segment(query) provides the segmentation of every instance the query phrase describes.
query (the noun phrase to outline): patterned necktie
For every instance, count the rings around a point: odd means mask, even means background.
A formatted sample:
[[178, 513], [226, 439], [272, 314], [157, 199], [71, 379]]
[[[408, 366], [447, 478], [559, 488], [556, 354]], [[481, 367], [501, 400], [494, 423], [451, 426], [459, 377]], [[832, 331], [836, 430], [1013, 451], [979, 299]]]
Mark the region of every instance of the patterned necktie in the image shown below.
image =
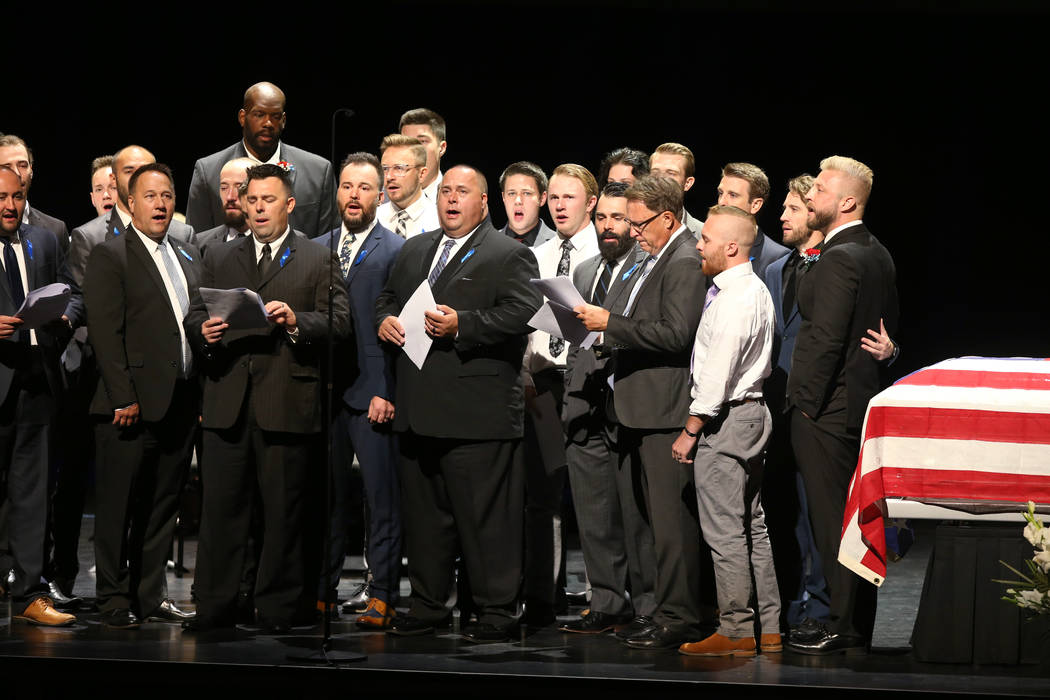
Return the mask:
[[[171, 247], [165, 238], [165, 243], [159, 244], [157, 248], [172, 286], [182, 314], [177, 319], [180, 323], [185, 317], [189, 309], [189, 297], [178, 271], [178, 265]], [[190, 358], [188, 354], [188, 347], [182, 343], [181, 334], [179, 334], [180, 357], [182, 358], [182, 370], [184, 375], [189, 367]]]
[[[16, 254], [13, 247], [11, 239], [5, 237], [3, 240], [4, 250], [4, 260], [13, 302], [16, 310], [20, 309], [25, 299], [25, 294], [21, 275]], [[27, 332], [24, 337], [29, 337]]]
[[356, 240], [356, 235], [352, 233], [347, 237], [345, 237], [340, 248], [339, 257], [342, 274], [345, 279], [348, 276], [352, 262], [352, 247]]
[[439, 259], [432, 270], [428, 278], [429, 284], [432, 288], [443, 270], [447, 264], [451, 249], [456, 241], [451, 239], [445, 242], [443, 250]]
[[[557, 276], [568, 276], [570, 267], [570, 256], [571, 252], [574, 248], [571, 240], [567, 239], [562, 242], [561, 247], [562, 251], [557, 270]], [[552, 357], [556, 358], [560, 356], [564, 349], [565, 340], [551, 336], [549, 340], [549, 350]]]
[[258, 262], [258, 272], [260, 279], [264, 276], [269, 267], [272, 260], [270, 245], [268, 243], [263, 245], [262, 250], [262, 254]]
[[609, 261], [605, 265], [599, 278], [593, 294], [591, 303], [596, 306], [602, 306], [607, 295], [612, 278], [613, 262]]
[[395, 233], [403, 238], [407, 238], [407, 233], [409, 218], [408, 212], [402, 209], [397, 212], [397, 223]]

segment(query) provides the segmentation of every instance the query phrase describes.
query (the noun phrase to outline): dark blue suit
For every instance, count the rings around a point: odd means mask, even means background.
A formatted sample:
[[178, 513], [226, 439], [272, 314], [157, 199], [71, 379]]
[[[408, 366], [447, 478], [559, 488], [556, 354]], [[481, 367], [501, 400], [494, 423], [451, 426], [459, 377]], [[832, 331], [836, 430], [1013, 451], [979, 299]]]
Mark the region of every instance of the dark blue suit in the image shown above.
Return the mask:
[[[380, 346], [375, 329], [375, 301], [385, 285], [404, 240], [377, 222], [360, 248], [345, 279], [354, 327], [353, 339], [337, 347], [334, 373], [336, 390], [342, 398], [334, 410], [332, 434], [334, 463], [334, 502], [331, 547], [326, 575], [322, 577], [318, 598], [324, 600], [326, 583], [331, 590], [337, 586], [342, 566], [350, 504], [350, 472], [355, 453], [360, 464], [369, 516], [367, 560], [373, 578], [372, 595], [391, 605], [396, 604], [398, 595], [401, 548], [400, 489], [396, 471], [396, 441], [389, 423], [374, 426], [368, 419], [369, 404], [374, 396], [394, 401], [394, 355]], [[337, 257], [341, 228], [317, 238], [316, 242], [327, 247], [334, 246]]]
[[[807, 617], [825, 621], [829, 614], [829, 599], [824, 579], [820, 556], [815, 544], [809, 520], [804, 487], [798, 473], [790, 443], [790, 420], [784, 408], [788, 373], [791, 368], [792, 356], [801, 322], [797, 301], [784, 313], [784, 270], [788, 261], [797, 261], [798, 254], [793, 251], [769, 264], [763, 276], [775, 306], [774, 362], [771, 374], [765, 382], [763, 392], [774, 419], [774, 429], [768, 451], [768, 462], [775, 468], [765, 470], [767, 485], [763, 487], [763, 499], [773, 546], [786, 622], [793, 627]], [[800, 268], [798, 275], [804, 274]]]

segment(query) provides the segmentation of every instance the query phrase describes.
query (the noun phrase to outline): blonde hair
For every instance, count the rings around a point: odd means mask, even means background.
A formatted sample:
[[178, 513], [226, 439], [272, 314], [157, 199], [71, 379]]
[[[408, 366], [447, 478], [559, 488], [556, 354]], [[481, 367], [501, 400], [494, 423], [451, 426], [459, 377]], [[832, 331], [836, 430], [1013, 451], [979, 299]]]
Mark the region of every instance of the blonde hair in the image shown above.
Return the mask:
[[850, 180], [856, 184], [856, 190], [851, 193], [857, 197], [859, 205], [863, 208], [869, 198], [873, 184], [873, 172], [871, 168], [858, 160], [844, 156], [834, 155], [823, 159], [820, 164], [821, 170], [831, 170], [842, 173]]
[[685, 162], [684, 174], [686, 178], [693, 177], [695, 173], [695, 160], [693, 152], [687, 147], [679, 143], [669, 142], [660, 145], [655, 149], [650, 157], [650, 165], [652, 162], [652, 156], [658, 153], [674, 155], [680, 156], [684, 158]]
[[581, 165], [570, 163], [558, 165], [551, 174], [551, 179], [559, 175], [574, 178], [580, 181], [584, 188], [588, 198], [599, 196], [599, 191], [596, 179], [588, 169]]

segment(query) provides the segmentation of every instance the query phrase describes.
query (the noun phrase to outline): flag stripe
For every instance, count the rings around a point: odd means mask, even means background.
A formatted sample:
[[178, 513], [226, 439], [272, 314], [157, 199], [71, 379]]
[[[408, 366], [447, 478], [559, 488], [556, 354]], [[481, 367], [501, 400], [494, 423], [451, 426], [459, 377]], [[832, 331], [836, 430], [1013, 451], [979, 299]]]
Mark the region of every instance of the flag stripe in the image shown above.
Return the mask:
[[1028, 372], [1003, 372], [948, 369], [927, 369], [902, 378], [895, 386], [911, 385], [966, 387], [977, 387], [999, 389], [1018, 389], [1050, 391], [1050, 373]]
[[870, 406], [868, 412], [865, 429], [865, 440], [881, 437], [909, 437], [1050, 445], [1050, 414], [1030, 412], [1002, 412], [990, 410], [958, 409], [928, 407]]

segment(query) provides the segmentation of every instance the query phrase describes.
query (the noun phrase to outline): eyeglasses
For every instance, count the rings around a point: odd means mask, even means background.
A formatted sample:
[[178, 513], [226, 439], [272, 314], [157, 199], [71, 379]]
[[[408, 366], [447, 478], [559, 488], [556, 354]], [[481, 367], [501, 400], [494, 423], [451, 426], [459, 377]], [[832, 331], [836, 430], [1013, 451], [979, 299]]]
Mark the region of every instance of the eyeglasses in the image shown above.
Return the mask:
[[413, 169], [421, 166], [416, 165], [400, 164], [396, 164], [391, 166], [383, 165], [382, 168], [384, 175], [392, 172], [397, 176], [403, 176]]
[[635, 222], [628, 220], [626, 220], [631, 229], [638, 232], [640, 234], [644, 230], [646, 226], [660, 216], [664, 212], [659, 212], [661, 213], [656, 214], [642, 222]]

